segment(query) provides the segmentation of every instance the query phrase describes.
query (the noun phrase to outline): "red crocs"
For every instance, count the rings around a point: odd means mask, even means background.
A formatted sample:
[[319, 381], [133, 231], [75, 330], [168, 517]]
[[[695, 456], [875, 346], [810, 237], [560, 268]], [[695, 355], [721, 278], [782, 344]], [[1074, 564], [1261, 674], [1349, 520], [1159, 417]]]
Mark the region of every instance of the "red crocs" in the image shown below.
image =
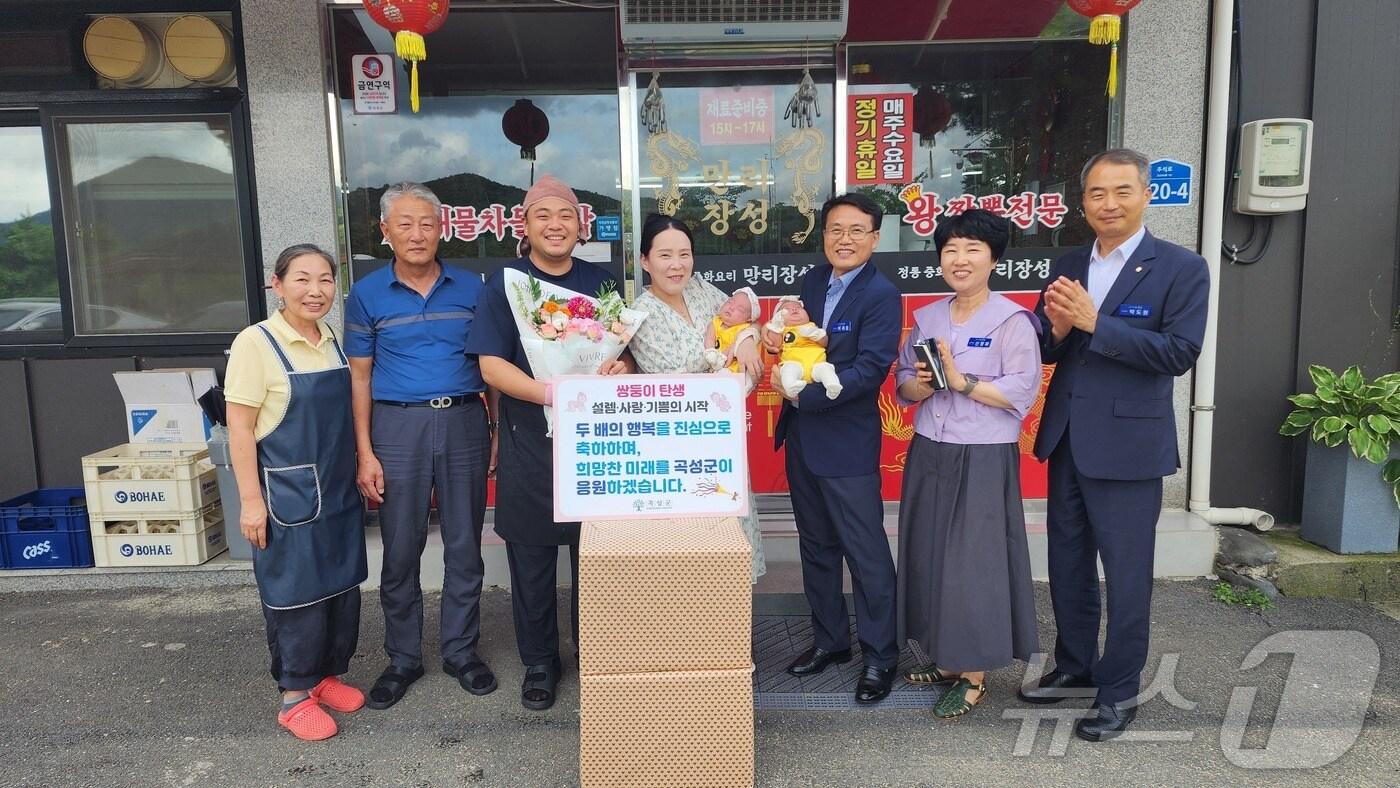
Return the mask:
[[314, 688], [309, 691], [310, 698], [337, 712], [346, 713], [353, 712], [365, 706], [365, 696], [361, 691], [342, 682], [336, 676], [327, 676]]
[[284, 713], [278, 713], [278, 722], [298, 738], [307, 741], [318, 741], [330, 738], [337, 734], [339, 728], [333, 718], [322, 709], [314, 697], [308, 697]]

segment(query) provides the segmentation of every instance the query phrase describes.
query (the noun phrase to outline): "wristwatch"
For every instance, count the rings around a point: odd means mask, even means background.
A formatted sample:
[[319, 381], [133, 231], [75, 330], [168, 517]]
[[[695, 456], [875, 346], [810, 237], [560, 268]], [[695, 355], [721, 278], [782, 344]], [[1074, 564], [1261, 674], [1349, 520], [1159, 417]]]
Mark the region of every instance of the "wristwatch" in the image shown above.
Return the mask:
[[964, 374], [965, 384], [960, 391], [961, 394], [966, 395], [970, 395], [972, 391], [980, 380], [976, 375], [970, 374]]

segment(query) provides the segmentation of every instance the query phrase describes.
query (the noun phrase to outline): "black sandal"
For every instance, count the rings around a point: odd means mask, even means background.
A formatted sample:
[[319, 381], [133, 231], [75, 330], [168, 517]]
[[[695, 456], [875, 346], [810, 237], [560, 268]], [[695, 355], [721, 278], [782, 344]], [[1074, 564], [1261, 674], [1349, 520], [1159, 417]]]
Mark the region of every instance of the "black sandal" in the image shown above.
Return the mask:
[[372, 709], [381, 710], [389, 708], [402, 699], [410, 685], [424, 675], [424, 669], [420, 666], [410, 671], [404, 671], [390, 664], [378, 677], [366, 697], [365, 705]]
[[457, 678], [463, 689], [476, 696], [483, 696], [489, 694], [498, 688], [498, 682], [493, 672], [483, 661], [474, 658], [458, 668], [447, 662], [443, 662], [443, 671], [448, 675]]
[[526, 666], [524, 679], [522, 686], [521, 702], [525, 708], [540, 711], [548, 709], [554, 704], [556, 691], [562, 669], [558, 658], [550, 663]]

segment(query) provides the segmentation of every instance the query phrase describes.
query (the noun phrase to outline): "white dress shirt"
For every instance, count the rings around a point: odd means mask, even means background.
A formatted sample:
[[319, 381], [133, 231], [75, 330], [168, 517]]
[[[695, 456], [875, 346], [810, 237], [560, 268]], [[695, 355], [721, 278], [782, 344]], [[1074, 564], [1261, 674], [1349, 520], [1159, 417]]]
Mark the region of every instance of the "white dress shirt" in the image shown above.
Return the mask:
[[1127, 261], [1137, 249], [1146, 234], [1146, 229], [1144, 225], [1135, 233], [1105, 257], [1100, 257], [1098, 240], [1092, 245], [1086, 289], [1092, 298], [1096, 308], [1100, 308]]

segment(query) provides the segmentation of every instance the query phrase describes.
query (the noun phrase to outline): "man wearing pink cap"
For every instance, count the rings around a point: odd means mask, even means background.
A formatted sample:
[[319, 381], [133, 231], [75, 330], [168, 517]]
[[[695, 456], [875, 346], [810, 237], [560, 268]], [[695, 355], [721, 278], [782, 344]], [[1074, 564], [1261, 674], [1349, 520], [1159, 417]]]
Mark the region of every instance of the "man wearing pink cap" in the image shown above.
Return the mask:
[[[572, 619], [575, 650], [578, 638], [578, 522], [555, 523], [552, 499], [552, 448], [543, 407], [552, 404], [552, 386], [535, 379], [523, 348], [506, 289], [504, 269], [490, 276], [479, 299], [474, 327], [466, 346], [467, 355], [477, 355], [486, 384], [500, 391], [495, 530], [506, 543], [511, 578], [513, 615], [518, 647], [525, 670], [521, 702], [528, 709], [543, 710], [553, 705], [562, 668], [559, 653], [555, 580], [559, 545], [570, 546], [572, 586]], [[581, 233], [579, 202], [572, 189], [555, 177], [545, 175], [528, 190], [524, 202], [528, 248], [526, 255], [507, 263], [506, 267], [531, 274], [539, 281], [591, 296], [606, 282], [618, 286], [613, 276], [601, 267], [571, 256]], [[618, 374], [634, 371], [630, 353], [603, 365], [598, 374]]]

